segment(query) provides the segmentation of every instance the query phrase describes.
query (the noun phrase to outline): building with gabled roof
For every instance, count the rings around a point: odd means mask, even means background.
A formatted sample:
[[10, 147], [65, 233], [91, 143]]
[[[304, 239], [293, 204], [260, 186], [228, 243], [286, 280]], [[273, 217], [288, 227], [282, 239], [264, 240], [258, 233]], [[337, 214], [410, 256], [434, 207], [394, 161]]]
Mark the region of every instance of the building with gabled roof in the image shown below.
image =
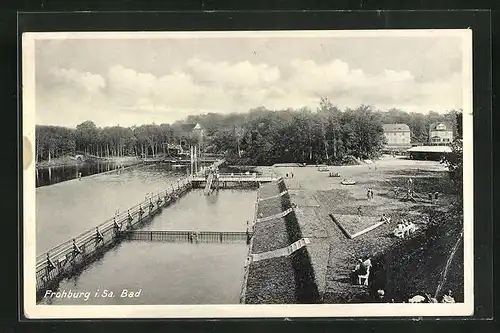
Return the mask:
[[435, 146], [444, 145], [448, 145], [452, 142], [454, 138], [453, 129], [451, 125], [447, 122], [437, 122], [430, 125], [429, 134], [429, 144]]
[[382, 128], [386, 139], [386, 143], [384, 147], [384, 151], [389, 152], [405, 151], [411, 147], [411, 130], [407, 124], [400, 124], [396, 123], [394, 124], [383, 124]]

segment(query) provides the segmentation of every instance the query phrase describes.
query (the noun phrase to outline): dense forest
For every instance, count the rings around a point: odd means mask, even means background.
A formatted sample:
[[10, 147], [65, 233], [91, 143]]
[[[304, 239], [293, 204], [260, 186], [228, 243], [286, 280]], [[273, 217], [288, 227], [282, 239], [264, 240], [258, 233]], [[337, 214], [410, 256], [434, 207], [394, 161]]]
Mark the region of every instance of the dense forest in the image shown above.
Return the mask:
[[427, 143], [430, 125], [435, 122], [447, 121], [457, 133], [457, 120], [461, 110], [453, 110], [443, 115], [431, 111], [426, 114], [406, 112], [394, 109], [384, 112], [376, 110], [369, 106], [362, 105], [354, 109], [340, 110], [327, 99], [322, 97], [317, 110], [305, 109], [269, 110], [263, 107], [252, 109], [248, 113], [218, 114], [213, 113], [191, 116], [171, 124], [154, 124], [130, 127], [119, 126], [99, 128], [91, 120], [80, 124], [75, 129], [53, 126], [36, 125], [36, 149], [37, 161], [48, 160], [66, 155], [72, 155], [83, 152], [101, 157], [126, 156], [153, 156], [165, 153], [163, 143], [180, 144], [187, 150], [190, 144], [198, 143], [199, 138], [189, 125], [199, 123], [204, 129], [203, 150], [212, 153], [224, 153], [232, 163], [255, 165], [263, 165], [282, 162], [317, 163], [344, 163], [347, 157], [372, 158], [378, 155], [384, 143], [382, 124], [389, 123], [406, 123], [412, 131], [412, 142]]

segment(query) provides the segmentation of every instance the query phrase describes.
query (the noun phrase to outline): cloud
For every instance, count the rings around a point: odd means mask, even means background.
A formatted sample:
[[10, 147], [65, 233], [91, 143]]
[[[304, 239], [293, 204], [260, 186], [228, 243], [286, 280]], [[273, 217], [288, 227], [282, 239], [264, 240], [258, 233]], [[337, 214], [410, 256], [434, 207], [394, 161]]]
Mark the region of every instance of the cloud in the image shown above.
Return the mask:
[[375, 73], [367, 73], [359, 68], [351, 68], [347, 62], [337, 59], [321, 63], [311, 60], [295, 59], [278, 67], [262, 63], [254, 63], [247, 61], [233, 62], [213, 62], [196, 58], [185, 60], [184, 66], [164, 75], [156, 75], [150, 72], [141, 72], [119, 65], [110, 66], [105, 73], [90, 73], [74, 69], [52, 68], [47, 76], [40, 79], [40, 102], [46, 109], [50, 108], [53, 119], [57, 109], [73, 110], [67, 114], [75, 123], [89, 119], [99, 119], [105, 125], [120, 123], [147, 123], [153, 119], [157, 122], [172, 122], [188, 115], [204, 111], [225, 113], [242, 112], [261, 105], [275, 109], [298, 108], [305, 106], [316, 109], [320, 96], [329, 97], [333, 103], [342, 108], [368, 104], [381, 108], [397, 107], [413, 111], [444, 110], [461, 106], [461, 76], [457, 74], [428, 81], [417, 80], [409, 70], [397, 71], [388, 68]]
[[54, 68], [50, 69], [51, 78], [53, 79], [53, 83], [61, 85], [75, 85], [76, 89], [81, 89], [91, 94], [96, 93], [105, 88], [105, 82], [104, 78], [100, 75], [86, 72], [80, 72], [74, 69]]
[[248, 61], [239, 62], [232, 64], [225, 62], [216, 62], [214, 63], [194, 58], [187, 61], [186, 67], [187, 72], [193, 76], [194, 80], [203, 84], [211, 84], [222, 85], [226, 87], [258, 87], [267, 86], [276, 82], [280, 77], [280, 70], [276, 67], [272, 67], [262, 63], [258, 64], [253, 64]]

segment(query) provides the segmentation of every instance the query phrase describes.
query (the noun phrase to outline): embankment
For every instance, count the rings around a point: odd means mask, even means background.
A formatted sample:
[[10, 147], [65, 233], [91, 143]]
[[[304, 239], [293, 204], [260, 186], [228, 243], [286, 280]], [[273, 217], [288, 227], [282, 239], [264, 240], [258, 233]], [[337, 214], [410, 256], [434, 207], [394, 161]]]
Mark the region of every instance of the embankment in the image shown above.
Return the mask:
[[456, 302], [464, 302], [464, 285], [463, 266], [464, 262], [462, 224], [459, 219], [443, 213], [436, 217], [442, 221], [422, 230], [414, 237], [405, 242], [400, 242], [376, 255], [373, 261], [379, 264], [374, 267], [373, 278], [370, 284], [370, 291], [373, 296], [378, 289], [385, 289], [387, 297], [399, 302], [405, 301], [418, 294], [427, 294], [440, 300], [448, 290], [452, 291]]
[[[54, 158], [49, 161], [46, 160], [42, 161], [38, 161], [36, 164], [36, 168], [60, 167], [69, 166], [76, 166], [80, 164], [77, 159], [73, 156], [61, 156], [63, 157]], [[134, 156], [128, 157], [112, 157], [100, 159], [101, 162], [115, 163], [120, 165], [129, 166], [133, 164], [141, 163], [141, 160]]]
[[[319, 283], [320, 279], [324, 280], [324, 274], [315, 270], [309, 249], [317, 244], [309, 244], [286, 256], [282, 256], [251, 262], [248, 267], [244, 302], [248, 304], [268, 304], [321, 303], [324, 290], [324, 283]], [[280, 181], [262, 185], [259, 189], [259, 200], [257, 204], [257, 219], [253, 228], [253, 237], [251, 245], [250, 254], [257, 254], [283, 248], [288, 246], [304, 237], [294, 210], [282, 217], [277, 214], [285, 212], [294, 206], [287, 191], [287, 187], [283, 179], [278, 180]]]

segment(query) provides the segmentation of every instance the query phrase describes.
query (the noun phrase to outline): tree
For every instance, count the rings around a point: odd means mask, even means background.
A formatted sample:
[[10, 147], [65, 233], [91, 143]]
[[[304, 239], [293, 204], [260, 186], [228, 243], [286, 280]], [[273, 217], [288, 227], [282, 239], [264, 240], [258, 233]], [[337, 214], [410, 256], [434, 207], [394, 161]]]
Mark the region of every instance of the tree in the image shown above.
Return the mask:
[[[452, 183], [454, 190], [458, 196], [459, 199], [457, 203], [459, 207], [463, 207], [463, 141], [461, 135], [458, 135], [454, 140], [451, 145], [452, 152], [445, 156], [443, 162], [448, 167], [450, 179]], [[462, 132], [461, 123], [462, 115], [462, 111], [460, 110], [455, 112], [455, 116], [456, 122], [461, 125], [457, 128], [457, 132], [461, 134]]]
[[98, 135], [99, 131], [95, 124], [91, 121], [86, 121], [76, 126], [76, 133], [75, 131], [76, 139], [76, 145], [77, 149], [85, 152], [91, 154], [96, 153]]

